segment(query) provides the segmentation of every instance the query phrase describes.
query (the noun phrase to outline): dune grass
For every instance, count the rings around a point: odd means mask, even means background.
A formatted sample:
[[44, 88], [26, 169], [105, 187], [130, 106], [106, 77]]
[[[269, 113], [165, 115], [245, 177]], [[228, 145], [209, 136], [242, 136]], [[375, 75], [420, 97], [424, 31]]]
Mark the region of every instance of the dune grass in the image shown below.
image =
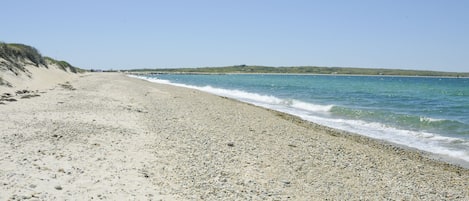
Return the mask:
[[26, 45], [13, 43], [9, 44], [1, 42], [0, 43], [0, 57], [4, 59], [13, 63], [27, 59], [34, 63], [37, 66], [43, 65], [46, 66], [46, 62], [44, 58], [39, 52], [36, 48]]
[[8, 43], [0, 42], [0, 58], [4, 59], [6, 62], [0, 63], [0, 67], [2, 67], [15, 73], [15, 74], [19, 74], [20, 71], [25, 72], [24, 64], [30, 62], [38, 67], [43, 66], [47, 68], [49, 64], [54, 64], [58, 65], [61, 69], [65, 71], [69, 71], [75, 73], [80, 73], [85, 71], [73, 66], [65, 61], [60, 61], [47, 57], [42, 56], [40, 52], [35, 48], [27, 45], [16, 43]]
[[61, 68], [61, 69], [65, 71], [69, 71], [75, 73], [81, 73], [85, 72], [84, 70], [76, 67], [65, 61], [57, 60], [54, 59], [50, 57], [44, 57], [44, 58], [48, 63], [55, 64]]

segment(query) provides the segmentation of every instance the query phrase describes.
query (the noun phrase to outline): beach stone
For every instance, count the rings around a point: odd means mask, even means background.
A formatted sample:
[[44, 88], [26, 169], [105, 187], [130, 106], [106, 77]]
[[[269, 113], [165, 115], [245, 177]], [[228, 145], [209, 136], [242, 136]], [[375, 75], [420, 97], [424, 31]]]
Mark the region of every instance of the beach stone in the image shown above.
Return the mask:
[[[40, 108], [33, 107], [24, 111], [32, 101], [21, 101], [8, 107], [0, 106], [8, 121], [1, 121], [3, 143], [0, 149], [3, 157], [0, 161], [2, 167], [11, 166], [16, 168], [2, 169], [6, 173], [0, 175], [0, 200], [8, 200], [13, 194], [32, 195], [32, 200], [101, 200], [117, 200], [121, 199], [142, 200], [238, 200], [411, 200], [467, 200], [467, 171], [446, 167], [445, 171], [432, 163], [422, 163], [407, 155], [396, 154], [391, 150], [350, 137], [333, 137], [312, 124], [291, 123], [290, 119], [277, 117], [270, 112], [225, 101], [221, 104], [206, 104], [212, 99], [202, 95], [192, 97], [191, 101], [184, 99], [171, 99], [171, 94], [150, 94], [148, 100], [136, 100], [135, 104], [148, 115], [127, 111], [122, 106], [141, 91], [147, 92], [144, 81], [137, 86], [131, 85], [133, 90], [121, 90], [116, 97], [106, 93], [98, 97], [97, 92], [118, 90], [125, 77], [114, 83], [96, 80], [92, 86], [76, 85], [82, 90], [72, 93], [83, 98], [72, 98], [67, 91], [50, 91], [46, 96], [36, 99]], [[57, 106], [56, 100], [67, 102], [67, 107]], [[256, 130], [254, 134], [248, 131], [249, 126]], [[101, 75], [96, 74], [83, 78], [86, 79]], [[176, 94], [185, 97], [186, 92]], [[31, 181], [38, 186], [33, 189]], [[165, 85], [160, 90], [166, 92]], [[104, 76], [122, 76], [109, 74]], [[57, 100], [55, 93], [60, 93]], [[55, 140], [62, 135], [61, 140]]]
[[291, 182], [287, 180], [284, 180], [281, 182], [287, 185], [291, 184]]

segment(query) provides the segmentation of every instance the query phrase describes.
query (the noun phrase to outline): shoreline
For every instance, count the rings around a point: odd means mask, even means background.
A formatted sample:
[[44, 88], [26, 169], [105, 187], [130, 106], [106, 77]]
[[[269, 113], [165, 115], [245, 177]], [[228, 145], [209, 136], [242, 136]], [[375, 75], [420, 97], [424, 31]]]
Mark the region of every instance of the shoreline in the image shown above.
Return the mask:
[[294, 114], [279, 110], [277, 110], [252, 103], [251, 103], [234, 98], [226, 97], [223, 95], [211, 92], [212, 91], [205, 91], [193, 86], [182, 84], [161, 82], [157, 82], [140, 75], [127, 74], [127, 76], [134, 78], [141, 79], [157, 84], [163, 84], [171, 86], [180, 87], [188, 89], [199, 90], [202, 92], [230, 99], [234, 101], [242, 102], [252, 106], [257, 107], [271, 111], [277, 113], [282, 113], [282, 116], [288, 115], [301, 121], [307, 122], [314, 125], [311, 127], [317, 126], [321, 126], [325, 128], [323, 129], [335, 130], [336, 133], [339, 133], [345, 137], [350, 136], [358, 136], [369, 139], [381, 144], [389, 145], [406, 150], [412, 152], [417, 152], [431, 160], [435, 160], [438, 162], [449, 163], [449, 164], [461, 167], [465, 169], [469, 169], [469, 161], [449, 155], [446, 155], [442, 153], [434, 153], [429, 150], [421, 149], [404, 144], [400, 144], [396, 142], [389, 141], [384, 138], [376, 138], [363, 134], [352, 131], [346, 130], [325, 125], [308, 120]]
[[139, 76], [140, 75], [148, 75], [167, 74], [200, 75], [251, 75], [249, 74], [258, 75], [296, 75], [319, 76], [344, 76], [344, 77], [348, 76], [355, 77], [353, 76], [361, 77], [359, 76], [366, 77], [388, 77], [407, 78], [405, 77], [414, 78], [432, 78], [439, 79], [437, 78], [454, 79], [469, 79], [469, 76], [464, 77], [450, 76], [430, 76], [408, 75], [377, 75], [355, 74], [326, 74], [304, 73], [243, 73], [239, 72], [227, 73], [218, 73], [196, 72], [166, 72], [162, 71], [164, 72], [125, 72], [125, 74], [135, 75]]
[[271, 112], [284, 119], [291, 121], [296, 124], [312, 129], [321, 129], [325, 131], [332, 136], [336, 136], [353, 140], [360, 143], [369, 144], [376, 147], [392, 151], [401, 152], [407, 152], [408, 155], [416, 156], [416, 159], [422, 160], [422, 155], [424, 159], [429, 161], [429, 162], [444, 166], [455, 166], [455, 168], [460, 168], [464, 169], [469, 170], [469, 162], [464, 160], [455, 158], [441, 154], [433, 153], [404, 145], [391, 142], [382, 139], [372, 138], [365, 135], [360, 134], [345, 130], [338, 129], [323, 125], [303, 119], [301, 117], [283, 112], [260, 106], [246, 102], [227, 97], [217, 95], [213, 95], [249, 105], [253, 107], [257, 107]]
[[218, 200], [222, 199], [239, 200], [259, 200], [263, 199], [282, 200], [310, 200], [314, 199], [353, 200], [367, 199], [444, 200], [466, 200], [469, 196], [469, 169], [429, 159], [421, 153], [401, 148], [366, 137], [348, 133], [309, 122], [294, 116], [231, 99], [191, 89], [154, 83], [116, 73], [87, 73], [69, 82], [70, 88], [55, 87], [43, 92], [41, 96], [0, 105], [0, 111], [7, 116], [0, 124], [4, 129], [0, 144], [0, 166], [4, 167], [0, 172], [0, 200], [26, 197], [45, 200], [58, 199], [109, 199]]
[[234, 99], [229, 97], [219, 96], [219, 97], [246, 104], [253, 107], [257, 107], [262, 109], [267, 110], [275, 114], [281, 118], [291, 121], [293, 123], [312, 129], [320, 129], [326, 131], [329, 135], [350, 139], [360, 143], [369, 144], [376, 147], [392, 151], [401, 152], [407, 152], [407, 154], [414, 156], [419, 160], [428, 160], [428, 162], [433, 163], [444, 166], [453, 166], [458, 169], [460, 168], [464, 169], [469, 170], [469, 162], [463, 160], [440, 154], [430, 152], [422, 150], [412, 147], [387, 141], [383, 139], [379, 139], [370, 137], [357, 133], [345, 130], [334, 128], [324, 125], [306, 120], [298, 116], [279, 111]]
[[[303, 125], [312, 129], [320, 127], [318, 128], [325, 130], [329, 134], [334, 136], [338, 136], [356, 141], [357, 142], [367, 144], [383, 149], [399, 152], [405, 152], [410, 155], [415, 156], [419, 160], [428, 160], [428, 162], [433, 163], [444, 166], [453, 166], [458, 169], [458, 168], [469, 170], [469, 162], [464, 160], [426, 151], [404, 145], [391, 142], [382, 139], [372, 138], [367, 136], [352, 132], [344, 130], [333, 128], [303, 119], [300, 117], [290, 114], [251, 104], [247, 102], [247, 104], [264, 109], [268, 110], [274, 113], [279, 113], [279, 116], [286, 119], [291, 119], [295, 123]], [[234, 99], [233, 99], [235, 101], [239, 101]]]

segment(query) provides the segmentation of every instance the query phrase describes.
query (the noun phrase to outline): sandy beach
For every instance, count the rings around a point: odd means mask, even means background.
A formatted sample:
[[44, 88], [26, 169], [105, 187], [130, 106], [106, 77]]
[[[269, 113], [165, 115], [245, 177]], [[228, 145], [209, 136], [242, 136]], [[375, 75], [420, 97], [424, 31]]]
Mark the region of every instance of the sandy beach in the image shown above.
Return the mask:
[[22, 94], [11, 95], [16, 100], [0, 104], [1, 121], [0, 158], [0, 200], [227, 200], [469, 200], [469, 170], [429, 159], [424, 154], [306, 122], [292, 116], [194, 90], [152, 83], [117, 73], [87, 73], [69, 77], [65, 80], [38, 89], [27, 88], [39, 96], [21, 98]]

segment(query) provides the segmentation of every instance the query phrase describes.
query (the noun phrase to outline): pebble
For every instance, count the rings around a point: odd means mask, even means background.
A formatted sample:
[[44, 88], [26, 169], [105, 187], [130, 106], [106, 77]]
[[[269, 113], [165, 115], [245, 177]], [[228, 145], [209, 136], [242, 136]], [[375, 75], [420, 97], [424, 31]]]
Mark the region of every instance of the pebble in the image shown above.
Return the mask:
[[288, 181], [285, 180], [281, 182], [287, 185], [291, 184], [291, 182], [289, 181]]
[[[361, 144], [341, 137], [337, 138], [305, 125], [298, 126], [257, 108], [240, 107], [231, 101], [223, 100], [226, 105], [212, 104], [208, 107], [206, 103], [209, 98], [195, 96], [203, 106], [192, 107], [185, 101], [175, 102], [167, 95], [166, 99], [150, 100], [151, 104], [141, 101], [142, 112], [149, 112], [147, 120], [113, 110], [120, 99], [113, 96], [116, 101], [103, 102], [104, 111], [113, 111], [113, 117], [104, 115], [99, 124], [90, 122], [95, 105], [71, 98], [70, 105], [79, 105], [87, 115], [84, 121], [76, 120], [66, 109], [63, 113], [64, 120], [47, 119], [47, 129], [41, 123], [29, 129], [40, 138], [22, 143], [20, 136], [13, 138], [16, 131], [9, 129], [1, 132], [10, 134], [14, 144], [26, 144], [13, 150], [10, 146], [0, 146], [0, 153], [15, 153], [11, 157], [0, 159], [0, 164], [9, 164], [8, 160], [21, 161], [20, 171], [15, 169], [0, 175], [0, 200], [8, 199], [12, 195], [4, 195], [3, 189], [26, 188], [27, 193], [40, 192], [29, 199], [37, 200], [78, 199], [82, 195], [83, 200], [92, 199], [114, 200], [120, 198], [157, 200], [162, 197], [166, 200], [326, 200], [374, 200], [387, 199], [410, 200], [414, 199], [431, 200], [467, 200], [467, 171], [463, 170], [459, 172], [441, 171], [439, 167], [420, 163], [411, 157], [403, 157], [383, 149], [375, 149], [373, 144]], [[54, 133], [53, 139], [65, 134], [64, 140], [49, 140]], [[245, 110], [256, 110], [254, 114], [248, 116]], [[31, 163], [36, 163], [43, 168], [37, 170]], [[256, 133], [246, 131], [250, 125]], [[91, 89], [100, 89], [104, 82]], [[120, 121], [134, 122], [127, 126]], [[65, 125], [59, 128], [54, 122]], [[39, 158], [38, 162], [30, 162], [35, 158]], [[208, 120], [200, 118], [202, 113]], [[124, 99], [131, 96], [125, 93]], [[227, 107], [236, 109], [223, 110]], [[409, 158], [403, 161], [399, 158]]]

